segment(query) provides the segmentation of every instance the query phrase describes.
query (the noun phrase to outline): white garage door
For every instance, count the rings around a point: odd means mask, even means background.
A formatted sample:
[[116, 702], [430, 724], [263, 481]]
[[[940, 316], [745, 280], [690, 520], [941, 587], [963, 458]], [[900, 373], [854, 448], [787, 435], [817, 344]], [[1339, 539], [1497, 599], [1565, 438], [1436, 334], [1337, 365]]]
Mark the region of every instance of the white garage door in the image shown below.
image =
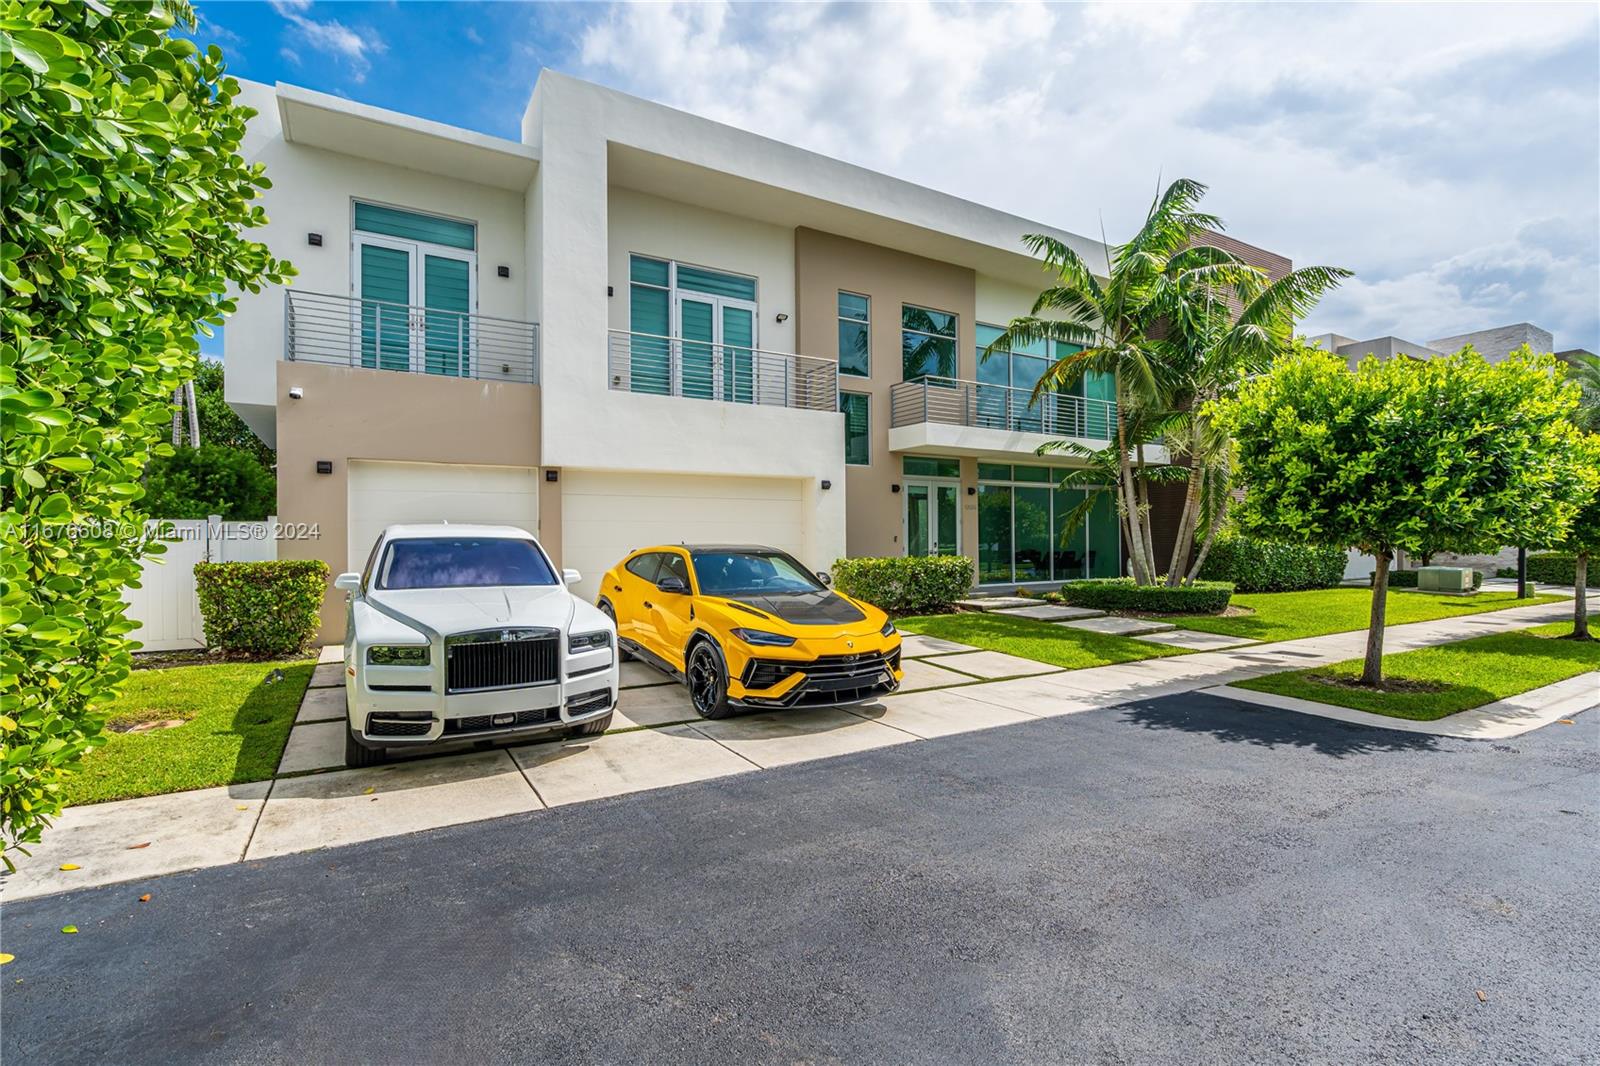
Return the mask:
[[805, 561], [802, 486], [798, 479], [782, 479], [601, 473], [567, 470], [562, 472], [562, 564], [580, 570], [585, 580], [574, 590], [591, 601], [598, 592], [598, 578], [629, 551], [645, 546], [683, 542], [757, 544], [781, 548]]
[[531, 468], [361, 461], [351, 461], [348, 473], [348, 523], [349, 565], [353, 570], [362, 567], [382, 529], [390, 524], [440, 522], [514, 525], [537, 534], [537, 471]]

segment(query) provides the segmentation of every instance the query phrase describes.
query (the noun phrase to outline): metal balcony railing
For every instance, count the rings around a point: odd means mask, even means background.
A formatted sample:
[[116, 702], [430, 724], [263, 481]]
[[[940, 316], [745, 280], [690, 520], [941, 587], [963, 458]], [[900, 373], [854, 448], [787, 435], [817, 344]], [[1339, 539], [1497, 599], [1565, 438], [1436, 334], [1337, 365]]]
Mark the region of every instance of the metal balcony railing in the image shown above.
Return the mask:
[[925, 377], [891, 385], [891, 426], [896, 428], [925, 422], [1110, 441], [1115, 431], [1115, 402], [1057, 393], [1046, 394], [1034, 402], [1031, 390], [944, 377]]
[[289, 360], [456, 377], [535, 384], [539, 381], [538, 324], [362, 298], [289, 290], [285, 301], [285, 358]]
[[608, 336], [608, 386], [613, 390], [833, 412], [838, 410], [838, 362], [829, 359], [761, 350], [757, 348], [614, 330]]

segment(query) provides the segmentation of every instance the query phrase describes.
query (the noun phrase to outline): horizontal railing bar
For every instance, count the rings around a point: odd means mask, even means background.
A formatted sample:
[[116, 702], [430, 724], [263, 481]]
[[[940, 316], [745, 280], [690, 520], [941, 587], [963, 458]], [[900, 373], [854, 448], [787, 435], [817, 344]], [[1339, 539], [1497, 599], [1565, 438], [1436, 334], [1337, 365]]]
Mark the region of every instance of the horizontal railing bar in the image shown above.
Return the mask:
[[287, 290], [286, 294], [292, 302], [306, 302], [317, 307], [315, 301], [321, 300], [347, 305], [382, 306], [438, 314], [464, 317], [487, 322], [502, 323], [517, 327], [537, 328], [537, 324], [520, 320], [471, 312], [461, 312], [430, 308], [420, 305], [412, 305], [364, 297], [348, 296], [305, 290]]

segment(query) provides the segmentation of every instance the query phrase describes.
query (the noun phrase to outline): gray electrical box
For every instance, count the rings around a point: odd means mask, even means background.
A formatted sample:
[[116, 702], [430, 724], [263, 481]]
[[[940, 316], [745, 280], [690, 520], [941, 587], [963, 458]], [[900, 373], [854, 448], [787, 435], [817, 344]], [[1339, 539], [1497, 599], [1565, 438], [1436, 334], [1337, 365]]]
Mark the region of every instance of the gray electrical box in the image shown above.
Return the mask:
[[1426, 566], [1419, 569], [1417, 583], [1418, 590], [1454, 594], [1470, 594], [1474, 591], [1473, 570], [1467, 567]]

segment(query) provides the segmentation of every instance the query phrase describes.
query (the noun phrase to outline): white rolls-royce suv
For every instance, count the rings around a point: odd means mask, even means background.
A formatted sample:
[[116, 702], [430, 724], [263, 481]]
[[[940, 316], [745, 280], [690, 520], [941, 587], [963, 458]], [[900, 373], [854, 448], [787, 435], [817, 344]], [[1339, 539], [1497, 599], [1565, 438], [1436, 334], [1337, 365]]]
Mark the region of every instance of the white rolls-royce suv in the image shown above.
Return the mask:
[[533, 535], [514, 526], [392, 525], [381, 533], [362, 573], [341, 573], [334, 586], [348, 592], [345, 667], [347, 717], [346, 766], [369, 766], [383, 760], [386, 749], [469, 741], [488, 741], [561, 730], [597, 735], [609, 728], [618, 693], [619, 673], [615, 624], [596, 607], [575, 597], [566, 586], [581, 579], [575, 570], [558, 571]]

